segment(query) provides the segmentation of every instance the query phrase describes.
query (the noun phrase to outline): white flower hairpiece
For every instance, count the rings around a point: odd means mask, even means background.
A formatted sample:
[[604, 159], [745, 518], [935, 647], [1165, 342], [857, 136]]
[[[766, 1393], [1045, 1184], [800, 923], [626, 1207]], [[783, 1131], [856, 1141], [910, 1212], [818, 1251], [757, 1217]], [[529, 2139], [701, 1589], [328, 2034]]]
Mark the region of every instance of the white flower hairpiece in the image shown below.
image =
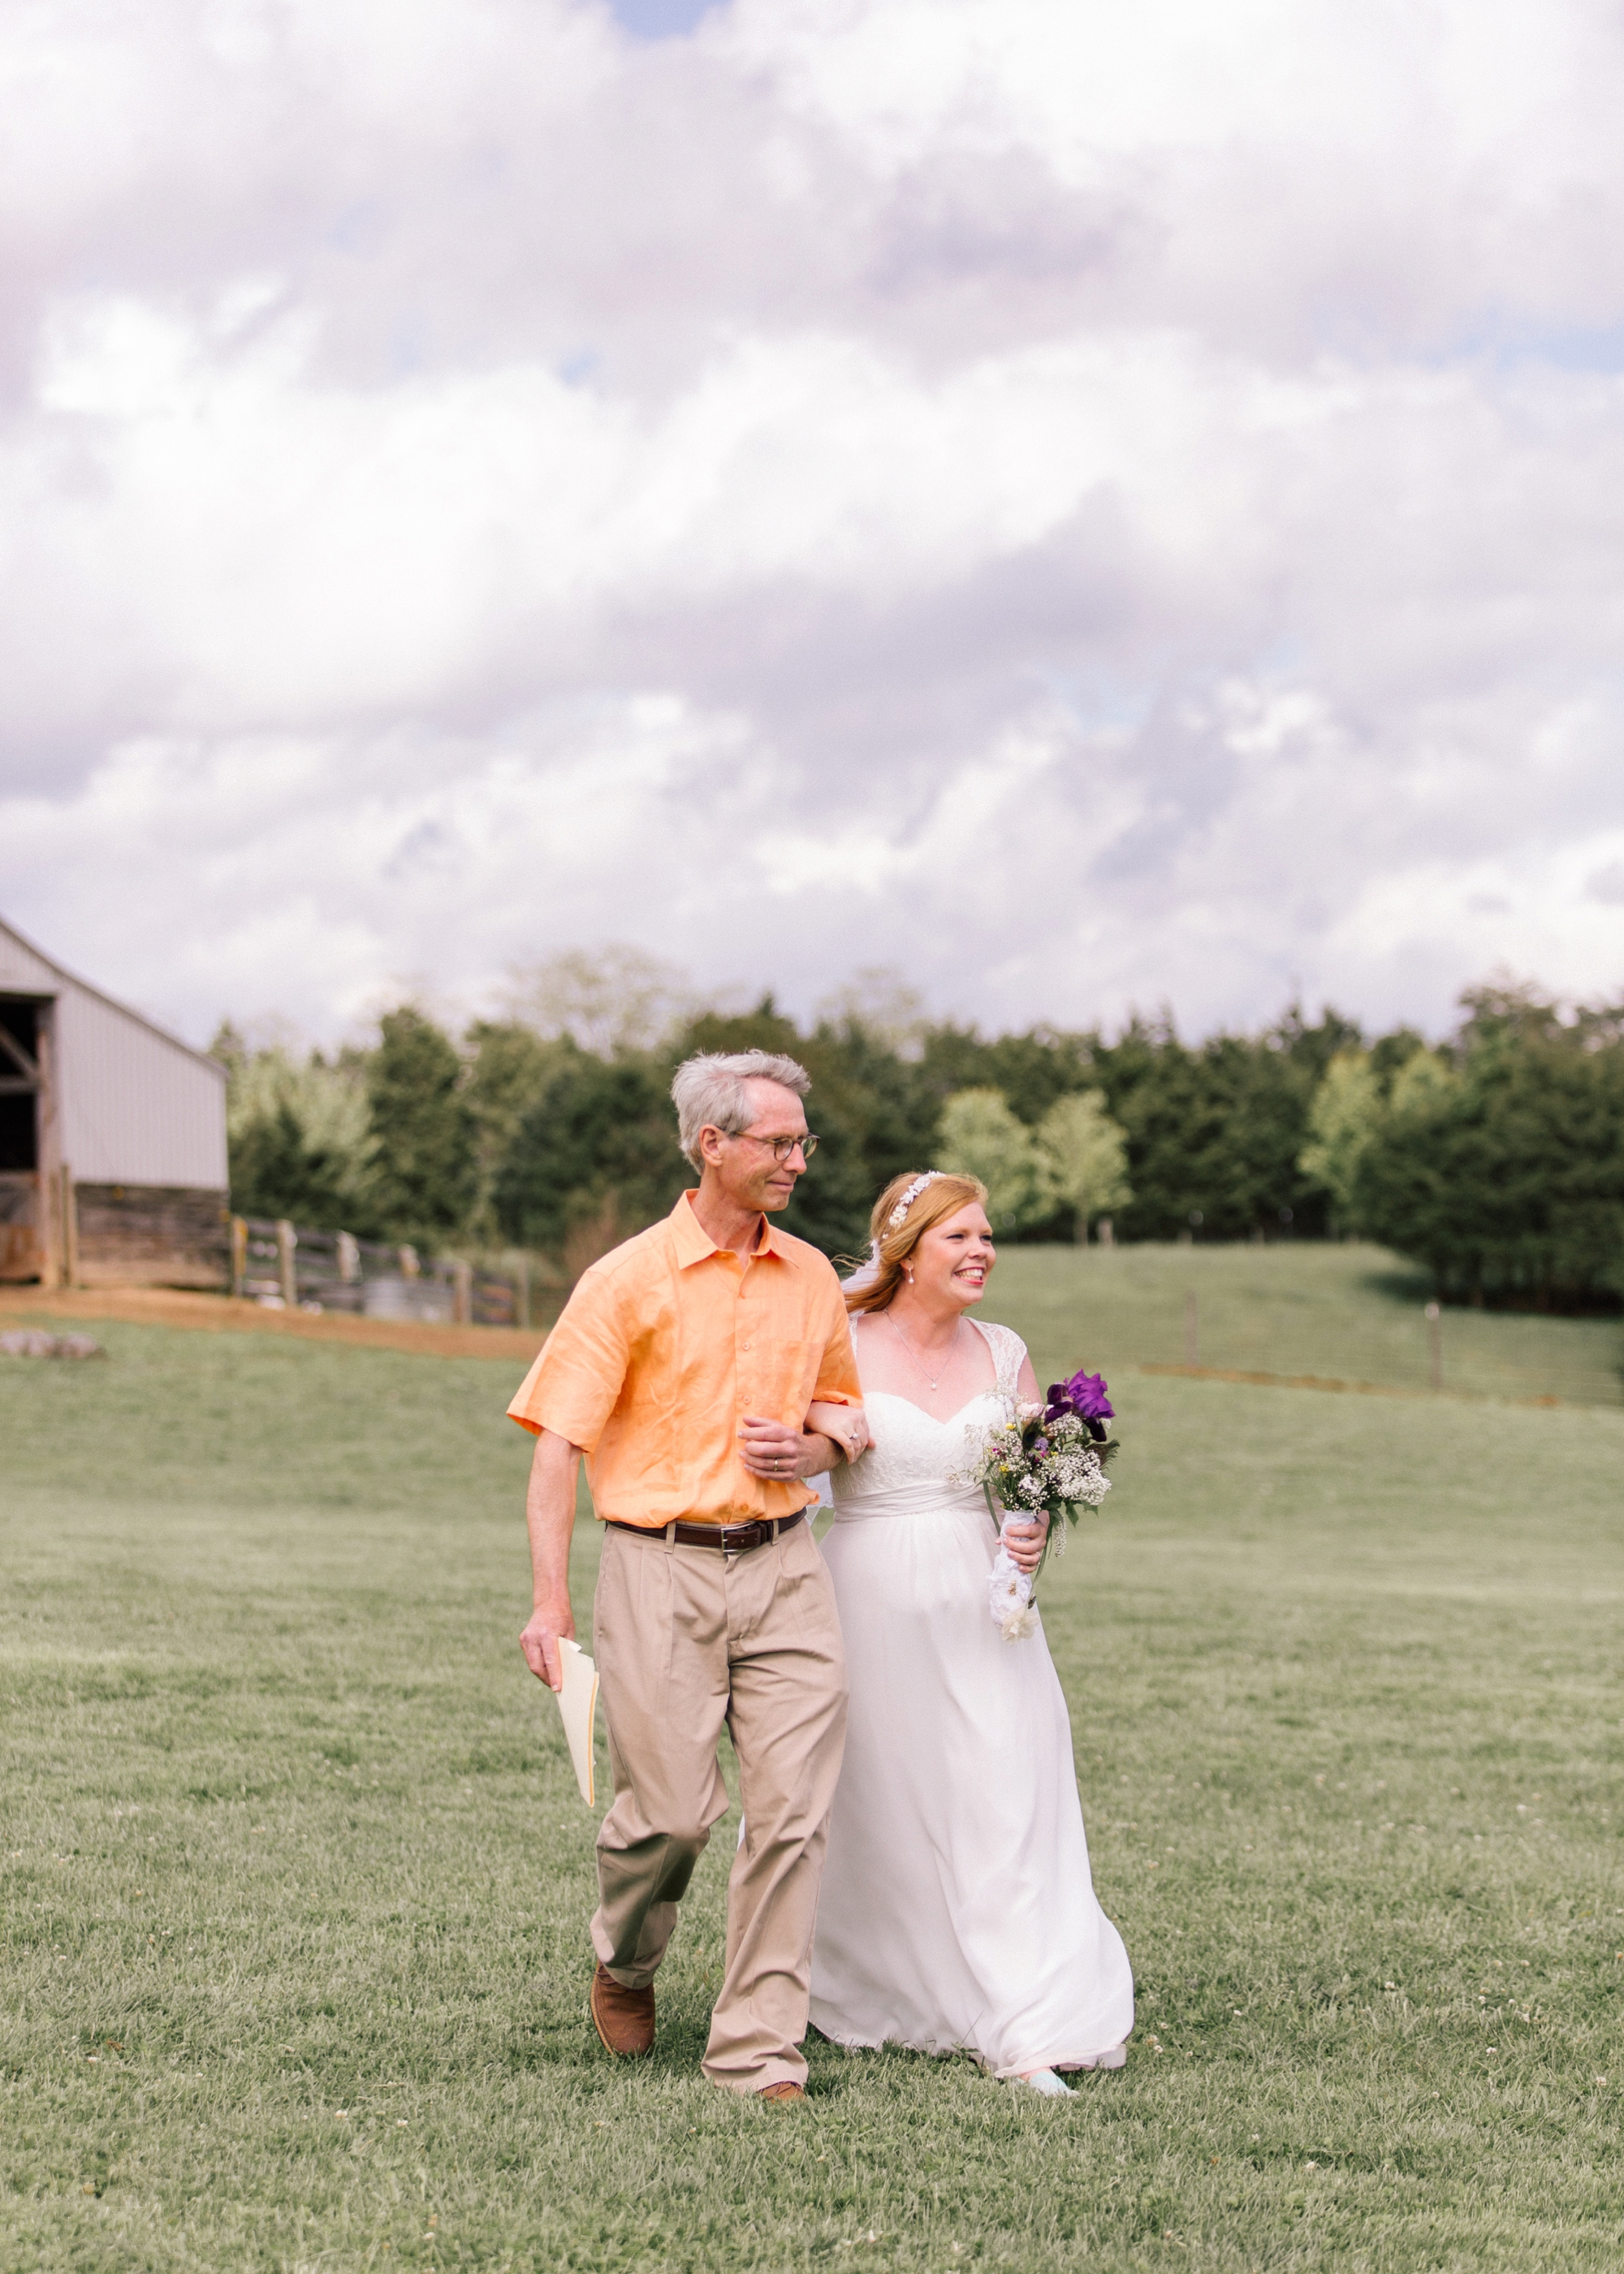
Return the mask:
[[920, 1175], [906, 1187], [887, 1219], [887, 1230], [896, 1230], [903, 1224], [913, 1203], [931, 1182], [937, 1180], [944, 1172], [929, 1171]]

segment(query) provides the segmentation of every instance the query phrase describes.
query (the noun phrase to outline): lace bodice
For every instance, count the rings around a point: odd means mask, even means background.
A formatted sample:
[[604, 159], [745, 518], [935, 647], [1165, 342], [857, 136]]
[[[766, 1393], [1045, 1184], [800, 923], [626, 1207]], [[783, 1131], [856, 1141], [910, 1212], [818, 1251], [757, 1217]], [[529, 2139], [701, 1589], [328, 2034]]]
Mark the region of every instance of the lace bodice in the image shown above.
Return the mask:
[[831, 1480], [837, 1515], [849, 1509], [855, 1515], [863, 1502], [884, 1500], [898, 1508], [928, 1499], [956, 1502], [967, 1497], [981, 1501], [979, 1487], [966, 1487], [958, 1480], [978, 1454], [982, 1431], [1003, 1418], [1008, 1402], [1015, 1398], [1019, 1371], [1027, 1352], [1019, 1336], [1004, 1326], [971, 1321], [988, 1343], [996, 1368], [995, 1387], [977, 1394], [951, 1416], [938, 1421], [908, 1399], [892, 1393], [865, 1390], [864, 1401], [875, 1442], [856, 1464], [835, 1470]]

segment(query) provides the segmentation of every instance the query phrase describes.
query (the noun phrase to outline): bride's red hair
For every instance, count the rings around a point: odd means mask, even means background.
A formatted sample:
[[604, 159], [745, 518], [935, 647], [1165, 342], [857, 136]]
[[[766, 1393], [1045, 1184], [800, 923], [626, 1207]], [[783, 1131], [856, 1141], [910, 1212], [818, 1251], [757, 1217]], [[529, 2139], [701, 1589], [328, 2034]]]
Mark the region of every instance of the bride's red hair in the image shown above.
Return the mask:
[[906, 1263], [925, 1231], [974, 1202], [987, 1206], [987, 1190], [978, 1178], [961, 1173], [937, 1173], [913, 1199], [901, 1223], [893, 1227], [889, 1220], [910, 1186], [917, 1183], [921, 1172], [908, 1171], [892, 1178], [876, 1200], [870, 1218], [870, 1237], [877, 1252], [844, 1291], [847, 1312], [855, 1314], [883, 1310], [892, 1299], [903, 1278]]

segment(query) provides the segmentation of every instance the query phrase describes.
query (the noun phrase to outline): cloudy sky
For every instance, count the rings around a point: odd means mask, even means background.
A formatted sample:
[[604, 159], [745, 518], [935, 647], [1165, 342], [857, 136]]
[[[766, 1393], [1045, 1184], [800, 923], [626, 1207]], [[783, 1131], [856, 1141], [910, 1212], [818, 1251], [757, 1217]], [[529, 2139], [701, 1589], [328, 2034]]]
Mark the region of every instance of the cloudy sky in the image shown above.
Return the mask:
[[342, 1034], [405, 985], [470, 1010], [492, 1000], [511, 965], [618, 941], [805, 1010], [863, 966], [895, 966], [936, 1008], [997, 1026], [1104, 1020], [1168, 1002], [1187, 1033], [1270, 1016], [1289, 994], [1441, 1030], [1458, 988], [1500, 966], [1591, 998], [1624, 988], [1624, 19], [1599, 0], [38, 0], [0, 14], [0, 912], [62, 960], [200, 1040], [223, 1012]]

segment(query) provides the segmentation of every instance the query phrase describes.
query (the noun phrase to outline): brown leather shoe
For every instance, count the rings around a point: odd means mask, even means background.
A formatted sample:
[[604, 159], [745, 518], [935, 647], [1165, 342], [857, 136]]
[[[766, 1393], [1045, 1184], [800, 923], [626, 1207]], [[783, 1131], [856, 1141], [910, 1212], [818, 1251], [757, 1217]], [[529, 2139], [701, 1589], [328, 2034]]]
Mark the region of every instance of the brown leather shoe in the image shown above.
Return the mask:
[[760, 2101], [778, 2104], [805, 2101], [806, 2096], [803, 2087], [790, 2080], [779, 2080], [761, 2090], [756, 2096]]
[[650, 2053], [655, 2041], [655, 1999], [652, 1985], [633, 1990], [618, 1984], [600, 1962], [596, 1967], [590, 1994], [590, 2014], [601, 2041], [611, 2055], [638, 2058]]

